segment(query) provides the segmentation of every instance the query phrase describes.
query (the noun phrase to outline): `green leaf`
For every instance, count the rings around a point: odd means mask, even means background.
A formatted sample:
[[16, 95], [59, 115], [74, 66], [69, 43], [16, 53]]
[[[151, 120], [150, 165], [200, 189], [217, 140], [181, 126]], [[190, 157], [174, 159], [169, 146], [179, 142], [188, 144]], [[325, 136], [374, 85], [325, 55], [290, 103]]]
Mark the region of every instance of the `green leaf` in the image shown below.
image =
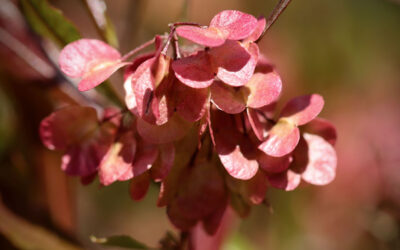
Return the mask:
[[111, 236], [107, 238], [98, 238], [92, 235], [90, 238], [93, 243], [102, 244], [100, 245], [108, 246], [121, 247], [131, 249], [152, 249], [147, 246], [128, 236], [123, 235], [117, 236]]
[[67, 19], [63, 15], [61, 11], [49, 5], [46, 0], [21, 0], [21, 4], [23, 12], [26, 18], [33, 29], [39, 34], [45, 37], [47, 37], [61, 46], [65, 46], [67, 44], [80, 38], [82, 38], [75, 26]]

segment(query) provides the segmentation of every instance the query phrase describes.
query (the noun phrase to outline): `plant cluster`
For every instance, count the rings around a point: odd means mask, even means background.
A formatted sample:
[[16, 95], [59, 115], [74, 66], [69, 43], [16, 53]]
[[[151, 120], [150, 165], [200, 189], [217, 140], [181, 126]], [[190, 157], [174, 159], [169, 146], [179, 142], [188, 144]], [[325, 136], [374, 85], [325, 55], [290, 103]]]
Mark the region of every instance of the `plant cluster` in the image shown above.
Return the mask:
[[[98, 176], [101, 185], [106, 186], [118, 181], [130, 181], [130, 195], [136, 201], [144, 197], [151, 182], [159, 183], [160, 190], [157, 206], [167, 206], [167, 214], [173, 224], [182, 231], [188, 231], [200, 221], [207, 233], [212, 234], [216, 231], [226, 208], [229, 204], [240, 216], [246, 216], [252, 206], [264, 203], [268, 186], [289, 191], [296, 188], [302, 180], [315, 185], [326, 185], [334, 179], [336, 170], [336, 154], [333, 146], [336, 139], [335, 127], [326, 120], [317, 117], [324, 105], [324, 99], [316, 93], [292, 98], [279, 112], [276, 107], [282, 88], [282, 81], [275, 68], [259, 50], [257, 43], [266, 31], [266, 20], [239, 11], [227, 10], [219, 13], [212, 19], [209, 26], [203, 26], [193, 23], [171, 23], [169, 35], [157, 36], [123, 56], [115, 49], [102, 41], [90, 39], [81, 39], [68, 44], [61, 52], [59, 59], [60, 68], [68, 76], [81, 79], [77, 89], [84, 91], [92, 89], [103, 82], [119, 69], [124, 68], [125, 108], [108, 107], [99, 111], [92, 107], [70, 106], [57, 110], [41, 122], [40, 132], [43, 143], [51, 150], [61, 150], [63, 154], [61, 167], [68, 175], [79, 176], [83, 183], [89, 183]], [[191, 46], [181, 46], [178, 40], [179, 36], [192, 42]], [[144, 48], [154, 45], [153, 52], [140, 53]]]

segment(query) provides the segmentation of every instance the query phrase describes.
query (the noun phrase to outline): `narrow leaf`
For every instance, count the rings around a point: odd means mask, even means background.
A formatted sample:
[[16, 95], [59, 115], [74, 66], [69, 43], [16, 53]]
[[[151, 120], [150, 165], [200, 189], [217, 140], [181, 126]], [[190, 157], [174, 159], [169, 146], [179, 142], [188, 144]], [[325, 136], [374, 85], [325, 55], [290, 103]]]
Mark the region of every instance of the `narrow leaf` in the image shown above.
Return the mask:
[[90, 240], [94, 243], [95, 243], [106, 246], [119, 247], [130, 249], [150, 249], [149, 247], [142, 243], [134, 239], [129, 236], [122, 235], [118, 236], [112, 236], [105, 238], [99, 238], [95, 236], [91, 235], [93, 236], [90, 236]]
[[57, 9], [53, 7], [45, 0], [20, 0], [24, 14], [32, 28], [39, 34], [45, 37], [49, 38], [61, 46], [65, 46], [67, 44], [80, 38], [80, 34], [73, 24], [67, 19], [63, 16], [62, 12]]
[[100, 34], [106, 42], [115, 47], [118, 47], [118, 39], [113, 25], [110, 19], [107, 15], [106, 11], [107, 9], [106, 4], [104, 0], [84, 0], [89, 10], [97, 28]]

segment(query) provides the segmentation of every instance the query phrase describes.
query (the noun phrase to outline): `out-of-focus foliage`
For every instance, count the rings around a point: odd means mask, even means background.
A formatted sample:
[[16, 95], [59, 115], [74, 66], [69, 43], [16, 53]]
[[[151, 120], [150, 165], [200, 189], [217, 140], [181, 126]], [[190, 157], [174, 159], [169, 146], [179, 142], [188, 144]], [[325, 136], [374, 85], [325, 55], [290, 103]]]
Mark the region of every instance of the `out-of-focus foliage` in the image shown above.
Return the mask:
[[61, 239], [52, 233], [40, 227], [31, 224], [25, 221], [14, 214], [10, 211], [0, 202], [0, 218], [1, 222], [0, 227], [0, 232], [5, 236], [13, 243], [15, 247], [22, 249], [30, 249], [45, 250], [49, 249], [72, 250], [77, 250], [82, 249], [69, 243]]
[[21, 0], [21, 4], [23, 8], [24, 14], [34, 30], [42, 36], [47, 37], [56, 42], [63, 47], [67, 44], [80, 38], [80, 34], [73, 24], [66, 20], [60, 11], [52, 7], [48, 4], [46, 0]]
[[102, 244], [100, 245], [108, 246], [121, 247], [129, 249], [150, 249], [147, 246], [128, 236], [112, 236], [105, 238], [98, 238], [94, 236], [89, 237], [93, 243]]

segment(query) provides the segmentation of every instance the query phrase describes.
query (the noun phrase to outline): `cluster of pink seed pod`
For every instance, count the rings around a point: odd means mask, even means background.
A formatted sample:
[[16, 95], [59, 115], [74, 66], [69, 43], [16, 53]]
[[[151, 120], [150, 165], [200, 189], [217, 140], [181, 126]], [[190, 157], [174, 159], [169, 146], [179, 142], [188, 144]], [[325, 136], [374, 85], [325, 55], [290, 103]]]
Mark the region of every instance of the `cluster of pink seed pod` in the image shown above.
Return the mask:
[[[63, 151], [62, 168], [67, 174], [81, 177], [84, 183], [91, 182], [97, 175], [102, 185], [107, 186], [116, 181], [130, 181], [130, 194], [133, 199], [138, 200], [144, 197], [151, 181], [161, 183], [158, 206], [167, 206], [167, 213], [172, 223], [182, 230], [188, 230], [201, 220], [207, 233], [214, 234], [225, 210], [229, 203], [241, 216], [247, 215], [251, 207], [264, 201], [268, 186], [286, 190], [294, 190], [302, 181], [317, 185], [324, 185], [334, 180], [336, 169], [336, 154], [333, 146], [336, 139], [336, 129], [327, 121], [316, 117], [322, 110], [324, 103], [323, 98], [316, 94], [297, 97], [289, 101], [278, 114], [275, 109], [282, 87], [281, 79], [267, 59], [259, 53], [257, 41], [263, 33], [266, 23], [265, 18], [257, 19], [251, 15], [238, 11], [229, 10], [218, 13], [207, 27], [189, 23], [174, 23], [168, 37], [157, 36], [147, 44], [154, 43], [154, 52], [140, 54], [130, 62], [126, 60], [132, 53], [122, 57], [117, 50], [98, 40], [82, 39], [67, 45], [62, 51], [59, 58], [60, 69], [68, 76], [82, 79], [78, 86], [81, 91], [92, 89], [104, 81], [120, 68], [126, 67], [124, 77], [125, 100], [127, 109], [105, 108], [100, 118], [93, 107], [69, 106], [56, 111], [42, 121], [40, 131], [43, 143], [50, 149]], [[198, 45], [188, 47], [178, 46], [178, 35]]]

